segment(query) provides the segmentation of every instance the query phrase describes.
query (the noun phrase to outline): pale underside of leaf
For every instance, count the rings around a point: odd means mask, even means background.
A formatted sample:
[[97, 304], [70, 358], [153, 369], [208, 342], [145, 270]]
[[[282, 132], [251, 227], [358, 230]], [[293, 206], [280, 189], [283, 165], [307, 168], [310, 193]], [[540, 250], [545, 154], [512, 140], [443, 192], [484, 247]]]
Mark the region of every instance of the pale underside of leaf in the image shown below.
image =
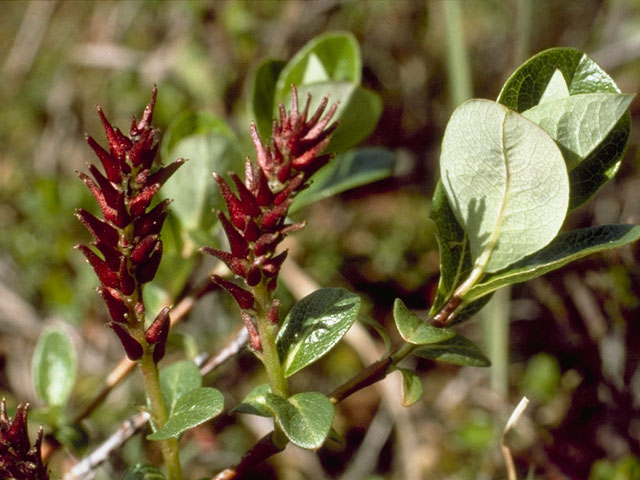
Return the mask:
[[494, 102], [483, 100], [472, 100], [464, 104], [454, 112], [445, 133], [441, 158], [443, 183], [456, 217], [469, 237], [471, 254], [477, 266], [489, 272], [497, 271], [543, 247], [556, 236], [567, 210], [569, 192], [567, 172], [562, 155], [555, 143], [541, 128], [518, 114]]

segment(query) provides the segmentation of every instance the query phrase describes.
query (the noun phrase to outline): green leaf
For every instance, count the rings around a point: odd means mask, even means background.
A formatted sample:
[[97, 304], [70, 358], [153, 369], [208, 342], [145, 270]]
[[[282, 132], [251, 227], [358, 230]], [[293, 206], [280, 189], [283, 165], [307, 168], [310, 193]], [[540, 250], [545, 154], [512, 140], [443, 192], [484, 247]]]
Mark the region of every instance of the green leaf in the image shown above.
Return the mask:
[[568, 171], [572, 170], [586, 158], [603, 141], [626, 112], [634, 96], [609, 93], [576, 94], [568, 97], [549, 100], [524, 112], [524, 116], [544, 129], [562, 147]]
[[423, 390], [422, 382], [417, 374], [411, 370], [399, 368], [399, 370], [402, 376], [401, 402], [404, 407], [408, 407], [418, 402], [422, 398]]
[[218, 390], [208, 387], [198, 387], [180, 396], [173, 411], [164, 426], [146, 438], [152, 440], [164, 440], [170, 438], [176, 437], [187, 430], [192, 428], [218, 415], [223, 411], [224, 405], [224, 399], [222, 394]]
[[501, 271], [485, 277], [465, 295], [465, 300], [470, 301], [476, 299], [507, 285], [526, 281], [561, 267], [571, 262], [591, 254], [622, 246], [635, 241], [640, 238], [640, 226], [632, 225], [603, 225], [571, 231], [561, 234], [546, 247]]
[[473, 342], [460, 335], [456, 335], [455, 337], [436, 344], [421, 346], [415, 349], [411, 354], [421, 357], [458, 365], [485, 367], [490, 366], [490, 361]]
[[291, 442], [299, 447], [307, 449], [316, 449], [320, 448], [329, 435], [334, 413], [333, 405], [325, 395], [315, 392], [304, 392], [292, 396], [286, 399], [273, 394], [266, 394], [267, 406], [273, 413], [277, 423]]
[[396, 298], [394, 305], [393, 314], [397, 329], [404, 340], [409, 343], [420, 345], [438, 343], [452, 338], [456, 335], [456, 331], [446, 328], [438, 328], [426, 322], [409, 310], [400, 298]]
[[185, 394], [201, 386], [202, 382], [201, 376], [198, 367], [191, 361], [185, 360], [170, 365], [160, 371], [159, 377], [161, 389], [166, 406], [168, 410], [168, 414], [172, 415], [180, 398]]
[[[340, 121], [339, 127], [333, 132], [330, 142], [324, 151], [333, 153], [342, 152], [364, 140], [375, 128], [382, 112], [382, 103], [378, 94], [362, 87], [355, 83], [331, 81], [298, 86], [298, 97], [302, 103], [309, 93], [312, 97], [310, 105], [310, 115], [314, 112], [324, 97], [329, 96], [330, 104], [339, 103], [331, 122]], [[291, 105], [291, 92], [287, 92], [281, 100], [285, 107]]]
[[[519, 67], [506, 82], [498, 98], [499, 102], [519, 112], [523, 112], [538, 105], [549, 88], [552, 81], [557, 82], [557, 71], [561, 71], [570, 95], [593, 93], [620, 93], [616, 84], [590, 57], [577, 50], [569, 48], [552, 48], [536, 55]], [[569, 208], [573, 209], [588, 201], [608, 181], [614, 176], [618, 169], [630, 135], [630, 115], [625, 113], [601, 144], [576, 168], [570, 172], [571, 195]]]
[[224, 121], [210, 114], [198, 113], [190, 113], [179, 118], [170, 128], [170, 137], [166, 140], [169, 158], [185, 158], [189, 160], [163, 185], [163, 196], [173, 199], [171, 211], [179, 220], [182, 228], [188, 232], [205, 233], [215, 222], [215, 216], [210, 213], [213, 208], [223, 208], [223, 203], [212, 175], [213, 171], [224, 173], [230, 170], [241, 171], [244, 163], [243, 156], [238, 147], [239, 141]]
[[77, 360], [75, 351], [69, 338], [63, 330], [55, 328], [48, 328], [41, 334], [36, 345], [32, 361], [32, 375], [37, 395], [49, 406], [62, 406], [67, 402], [75, 382], [77, 371]]
[[339, 155], [313, 175], [313, 182], [310, 187], [302, 191], [295, 199], [291, 207], [290, 212], [296, 211], [304, 206], [348, 190], [392, 176], [395, 159], [393, 152], [380, 148], [364, 148], [351, 150]]
[[276, 338], [276, 343], [286, 377], [290, 376], [314, 362], [331, 350], [334, 346], [347, 332], [355, 320], [360, 306], [360, 297], [342, 288], [326, 288], [315, 291], [295, 304], [285, 319]]
[[497, 271], [545, 246], [556, 236], [565, 218], [569, 197], [569, 182], [563, 157], [555, 143], [539, 126], [499, 104], [486, 100], [469, 100], [455, 110], [446, 128], [440, 160], [443, 184], [455, 215], [468, 237], [472, 257], [477, 266], [489, 272]]
[[122, 480], [165, 480], [164, 476], [156, 467], [149, 465], [139, 463], [132, 468], [128, 470]]
[[242, 401], [241, 403], [231, 410], [231, 413], [243, 413], [256, 415], [266, 417], [270, 417], [273, 415], [267, 406], [267, 395], [271, 393], [271, 388], [269, 384], [261, 384], [253, 389]]
[[361, 80], [361, 62], [359, 46], [355, 36], [347, 32], [333, 32], [317, 36], [302, 47], [283, 69], [278, 79], [276, 89], [276, 101], [282, 101], [290, 92], [291, 85], [295, 84], [298, 88], [307, 84], [331, 80], [338, 81], [344, 81], [359, 84]]
[[265, 59], [258, 67], [255, 71], [251, 80], [249, 98], [249, 111], [255, 122], [259, 132], [262, 138], [270, 138], [273, 119], [273, 111], [275, 100], [275, 90], [278, 77], [286, 64], [284, 61], [275, 59]]

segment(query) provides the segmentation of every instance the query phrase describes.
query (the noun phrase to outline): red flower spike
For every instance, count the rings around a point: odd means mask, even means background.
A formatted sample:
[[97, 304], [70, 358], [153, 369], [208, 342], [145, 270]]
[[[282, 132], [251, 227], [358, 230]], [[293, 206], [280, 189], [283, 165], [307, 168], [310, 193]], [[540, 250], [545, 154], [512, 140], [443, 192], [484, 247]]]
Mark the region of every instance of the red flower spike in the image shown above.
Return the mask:
[[218, 217], [227, 236], [233, 256], [240, 258], [245, 258], [249, 251], [248, 241], [237, 231], [223, 213], [219, 211], [218, 213]]
[[[300, 166], [295, 168], [304, 172], [306, 179], [310, 177], [314, 174], [321, 168], [327, 164], [333, 157], [333, 154], [326, 154], [317, 157], [310, 163], [304, 166]], [[303, 188], [307, 188], [306, 186]]]
[[107, 177], [111, 182], [120, 183], [122, 179], [118, 162], [101, 146], [90, 136], [86, 135], [85, 139], [98, 157], [105, 171]]
[[256, 166], [255, 172], [256, 184], [256, 188], [252, 192], [259, 206], [265, 206], [270, 205], [272, 201], [273, 195], [269, 187], [268, 180], [263, 171], [259, 166]]
[[250, 315], [246, 312], [242, 310], [241, 316], [246, 327], [249, 335], [249, 340], [251, 348], [256, 351], [261, 352], [262, 350], [262, 345], [259, 333]]
[[85, 210], [83, 209], [77, 209], [75, 215], [78, 219], [89, 231], [97, 243], [99, 241], [107, 245], [114, 247], [117, 245], [119, 236], [117, 230], [102, 220], [97, 218]]
[[274, 299], [270, 308], [266, 316], [268, 320], [270, 323], [275, 325], [279, 324], [279, 312], [280, 302], [278, 299]]
[[138, 341], [133, 338], [124, 327], [117, 323], [110, 322], [106, 325], [108, 326], [113, 329], [113, 330], [119, 338], [122, 345], [127, 355], [130, 360], [135, 361], [142, 357], [143, 353], [143, 348]]
[[260, 234], [259, 229], [256, 223], [253, 219], [248, 219], [243, 234], [244, 238], [249, 242], [253, 242], [257, 240]]
[[137, 216], [144, 214], [146, 209], [152, 201], [153, 196], [157, 193], [161, 186], [159, 183], [154, 183], [146, 187], [137, 195], [133, 198], [129, 206], [129, 209], [132, 215]]
[[122, 254], [117, 250], [107, 245], [100, 241], [96, 242], [98, 243], [94, 243], [95, 246], [100, 252], [102, 254], [107, 265], [111, 270], [116, 271], [119, 269], [120, 261]]
[[283, 190], [276, 195], [273, 201], [274, 205], [279, 205], [288, 198], [294, 196], [300, 190], [302, 190], [301, 186], [305, 180], [305, 176], [303, 173], [299, 173], [293, 177]]
[[138, 264], [142, 262], [149, 257], [151, 253], [156, 247], [156, 245], [159, 240], [159, 235], [153, 234], [145, 237], [136, 244], [131, 253], [131, 260], [133, 264]]
[[29, 404], [19, 404], [13, 419], [9, 418], [6, 411], [6, 403], [3, 398], [0, 407], [0, 478], [8, 478], [16, 480], [50, 480], [46, 467], [42, 464], [41, 449], [43, 431], [42, 427], [39, 428], [34, 447], [30, 446], [27, 427], [27, 416]]
[[113, 288], [120, 288], [120, 281], [118, 273], [110, 269], [106, 263], [106, 262], [101, 259], [89, 248], [84, 245], [77, 245], [75, 248], [79, 249], [85, 256], [87, 260], [92, 266], [101, 283], [105, 286]]
[[159, 266], [162, 256], [163, 247], [162, 246], [162, 242], [157, 242], [156, 246], [153, 252], [148, 259], [139, 265], [136, 271], [136, 275], [137, 279], [140, 284], [150, 282], [154, 278]]
[[212, 275], [211, 278], [215, 283], [229, 292], [234, 298], [242, 310], [252, 309], [254, 304], [254, 296], [248, 291], [234, 283], [217, 275]]
[[243, 277], [246, 275], [247, 269], [247, 264], [246, 260], [234, 257], [231, 253], [227, 252], [217, 249], [205, 246], [200, 248], [201, 251], [215, 257], [221, 261], [236, 275]]
[[272, 278], [271, 279], [267, 285], [267, 287], [268, 291], [273, 292], [277, 287], [277, 281], [278, 277], [276, 276]]
[[249, 270], [246, 276], [245, 280], [248, 286], [252, 287], [257, 285], [261, 280], [262, 279], [262, 275], [259, 267], [257, 266], [252, 266]]
[[157, 87], [155, 84], [152, 90], [152, 94], [151, 99], [148, 105], [146, 106], [140, 121], [136, 127], [135, 121], [136, 119], [134, 115], [133, 122], [131, 127], [130, 134], [132, 137], [136, 137], [140, 135], [140, 132], [148, 128], [150, 128], [154, 109], [157, 96]]
[[254, 254], [258, 257], [262, 256], [274, 250], [277, 245], [282, 239], [281, 235], [278, 233], [266, 233], [261, 235], [256, 242], [254, 249]]
[[292, 202], [292, 198], [290, 198], [280, 203], [282, 204], [276, 206], [271, 210], [263, 214], [261, 222], [261, 226], [265, 231], [270, 231], [276, 228], [281, 221], [285, 218], [289, 208]]
[[119, 192], [114, 186], [99, 170], [95, 165], [89, 164], [88, 167], [89, 170], [93, 176], [107, 204], [114, 209], [118, 209], [118, 202]]
[[124, 255], [121, 258], [119, 269], [120, 284], [119, 288], [123, 294], [128, 296], [133, 294], [134, 290], [135, 292], [136, 283], [135, 279], [129, 272], [127, 264], [127, 259]]
[[126, 164], [125, 159], [126, 151], [132, 147], [132, 143], [130, 139], [126, 138], [118, 129], [113, 127], [107, 119], [101, 107], [97, 106], [98, 115], [99, 115], [102, 122], [110, 149], [111, 155], [115, 157], [118, 161], [122, 170], [126, 173], [130, 173], [130, 167]]
[[292, 160], [292, 166], [297, 169], [303, 169], [309, 165], [313, 162], [329, 143], [329, 137], [327, 137], [303, 153]]
[[287, 162], [283, 163], [277, 171], [276, 177], [280, 183], [284, 183], [290, 178], [291, 174], [291, 169], [292, 165], [291, 162], [287, 161]]
[[153, 322], [146, 331], [145, 334], [146, 341], [150, 344], [155, 345], [153, 355], [154, 360], [157, 364], [161, 360], [164, 355], [169, 331], [170, 329], [170, 319], [169, 315], [170, 307], [164, 307], [159, 313]]
[[245, 214], [250, 217], [254, 217], [259, 216], [261, 212], [259, 207], [254, 196], [239, 178], [237, 174], [232, 172], [230, 175], [235, 185], [238, 192], [243, 210]]
[[218, 185], [222, 196], [228, 208], [231, 220], [237, 229], [244, 229], [245, 223], [245, 212], [241, 200], [237, 198], [223, 178], [214, 172], [213, 174], [214, 178]]
[[290, 224], [284, 227], [280, 232], [281, 235], [284, 236], [288, 235], [290, 233], [302, 230], [306, 225], [306, 222], [297, 222], [299, 223]]
[[156, 152], [153, 144], [155, 131], [151, 129], [145, 129], [140, 136], [128, 151], [128, 159], [134, 167], [142, 165], [142, 167], [147, 169], [151, 167], [152, 162]]
[[258, 189], [257, 173], [254, 165], [251, 161], [249, 157], [246, 157], [245, 162], [244, 174], [245, 176], [245, 185], [247, 189], [251, 191], [251, 193], [255, 195]]
[[260, 167], [264, 173], [267, 177], [271, 176], [273, 170], [273, 166], [271, 161], [271, 157], [270, 153], [266, 150], [259, 136], [256, 125], [252, 121], [250, 128], [250, 133], [254, 147], [256, 152], [257, 162]]
[[184, 159], [180, 158], [175, 161], [167, 166], [161, 168], [156, 172], [147, 178], [147, 184], [156, 184], [163, 185], [175, 172], [181, 166], [185, 163]]
[[171, 201], [172, 200], [166, 199], [157, 205], [143, 216], [139, 217], [134, 220], [134, 236], [139, 237], [143, 237], [152, 234], [159, 234], [162, 228], [162, 226], [168, 214], [167, 208]]
[[107, 287], [99, 287], [98, 291], [105, 303], [113, 321], [120, 323], [128, 323], [128, 318], [129, 310], [125, 303], [119, 291], [115, 289]]
[[282, 265], [287, 256], [288, 252], [286, 250], [281, 253], [265, 262], [262, 268], [263, 274], [268, 277], [272, 277], [276, 276], [279, 272]]

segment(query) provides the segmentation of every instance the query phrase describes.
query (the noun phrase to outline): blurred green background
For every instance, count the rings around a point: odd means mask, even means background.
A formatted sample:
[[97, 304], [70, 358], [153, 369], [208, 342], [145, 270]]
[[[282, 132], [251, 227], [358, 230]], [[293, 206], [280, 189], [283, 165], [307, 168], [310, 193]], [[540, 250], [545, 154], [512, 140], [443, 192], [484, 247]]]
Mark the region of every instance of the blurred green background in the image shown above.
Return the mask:
[[[126, 129], [132, 113], [139, 115], [156, 83], [159, 93], [154, 124], [164, 130], [176, 116], [188, 109], [209, 111], [226, 119], [240, 137], [240, 148], [249, 156], [247, 85], [252, 71], [267, 55], [287, 60], [311, 38], [326, 31], [347, 30], [357, 36], [363, 55], [363, 84], [382, 95], [384, 110], [379, 125], [365, 144], [392, 149], [398, 160], [393, 178], [321, 202], [303, 211], [309, 226], [297, 236], [293, 257], [313, 279], [326, 286], [341, 285], [366, 296], [370, 316], [385, 325], [395, 296], [414, 309], [427, 309], [438, 278], [438, 254], [427, 213], [436, 178], [440, 139], [451, 111], [465, 95], [495, 99], [508, 75], [530, 55], [552, 46], [571, 46], [589, 53], [614, 79], [624, 93], [640, 90], [640, 2], [633, 0], [460, 0], [170, 1], [51, 1], [1, 1], [0, 23], [0, 391], [14, 402], [35, 399], [30, 380], [30, 358], [36, 338], [46, 324], [68, 325], [80, 359], [81, 376], [68, 411], [83, 405], [120, 356], [119, 346], [102, 324], [105, 320], [93, 273], [72, 246], [88, 239], [72, 212], [78, 207], [95, 210], [91, 197], [74, 173], [94, 158], [83, 140], [85, 132], [104, 142], [94, 105], [100, 104], [112, 122]], [[520, 475], [535, 478], [640, 479], [640, 350], [638, 245], [583, 261], [513, 290], [501, 302], [511, 323], [510, 364], [492, 390], [487, 370], [443, 367], [421, 360], [417, 367], [424, 374], [425, 400], [405, 411], [379, 406], [379, 394], [357, 394], [342, 405], [335, 425], [345, 436], [345, 446], [323, 448], [318, 456], [290, 452], [255, 478], [344, 478], [470, 479], [506, 478], [497, 441], [510, 410], [524, 393], [533, 400], [526, 419], [510, 438]], [[633, 125], [629, 148], [618, 176], [593, 201], [570, 216], [568, 226], [640, 222], [640, 109], [636, 100], [631, 106]], [[256, 427], [227, 420], [200, 428], [190, 435], [185, 458], [194, 465], [190, 478], [206, 475], [227, 464], [253, 442]], [[215, 350], [237, 321], [217, 308], [218, 296], [198, 307], [173, 339], [194, 351]], [[130, 380], [85, 424], [92, 443], [111, 432], [142, 397]], [[311, 371], [319, 378], [305, 380], [326, 391], [360, 368], [358, 356], [344, 346]], [[243, 355], [211, 379], [236, 402], [249, 387], [235, 383], [242, 371], [251, 383], [255, 362]], [[158, 452], [144, 451], [138, 437], [120, 451], [112, 466], [101, 467], [98, 478], [117, 478], [124, 464]], [[482, 322], [470, 322], [465, 331], [480, 342], [492, 335]], [[61, 452], [51, 463], [61, 473], [70, 457]]]

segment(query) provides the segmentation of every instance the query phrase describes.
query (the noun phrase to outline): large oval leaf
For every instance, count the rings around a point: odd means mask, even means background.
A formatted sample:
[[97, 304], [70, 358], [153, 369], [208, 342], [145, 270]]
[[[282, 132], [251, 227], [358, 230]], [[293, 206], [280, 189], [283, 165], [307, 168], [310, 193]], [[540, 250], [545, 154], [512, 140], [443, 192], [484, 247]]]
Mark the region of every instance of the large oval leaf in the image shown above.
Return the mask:
[[283, 69], [278, 79], [276, 87], [276, 105], [288, 95], [292, 84], [299, 86], [320, 82], [325, 82], [330, 80], [343, 81], [359, 84], [361, 80], [361, 62], [359, 46], [353, 34], [346, 32], [331, 32], [314, 38], [299, 50]]
[[46, 329], [40, 336], [32, 360], [32, 374], [37, 394], [49, 406], [61, 406], [65, 404], [69, 397], [75, 382], [77, 370], [77, 358], [72, 344], [65, 332], [56, 328]]
[[325, 395], [315, 392], [304, 392], [292, 396], [286, 399], [273, 394], [266, 394], [266, 405], [273, 413], [277, 423], [290, 441], [301, 448], [312, 449], [319, 449], [327, 438], [329, 434], [333, 420], [334, 412], [333, 404]]
[[282, 325], [276, 339], [276, 343], [286, 376], [290, 376], [322, 357], [345, 335], [357, 317], [361, 299], [356, 295], [342, 288], [325, 288], [312, 293], [296, 303], [287, 316]]
[[[576, 49], [568, 48], [552, 48], [536, 55], [519, 67], [506, 82], [498, 98], [499, 102], [519, 112], [523, 112], [537, 106], [549, 91], [550, 82], [552, 87], [558, 85], [558, 71], [563, 76], [569, 95], [592, 93], [620, 93], [616, 83], [590, 57]], [[630, 130], [630, 115], [626, 112], [607, 136], [587, 158], [569, 173], [571, 188], [570, 208], [573, 209], [587, 201], [608, 181], [614, 176], [618, 169], [629, 138]]]
[[569, 197], [569, 183], [563, 156], [553, 140], [539, 126], [499, 104], [486, 100], [471, 100], [458, 107], [449, 121], [444, 136], [440, 161], [442, 180], [454, 214], [468, 236], [470, 252], [477, 266], [489, 272], [495, 272], [542, 248], [556, 236], [565, 218]]

